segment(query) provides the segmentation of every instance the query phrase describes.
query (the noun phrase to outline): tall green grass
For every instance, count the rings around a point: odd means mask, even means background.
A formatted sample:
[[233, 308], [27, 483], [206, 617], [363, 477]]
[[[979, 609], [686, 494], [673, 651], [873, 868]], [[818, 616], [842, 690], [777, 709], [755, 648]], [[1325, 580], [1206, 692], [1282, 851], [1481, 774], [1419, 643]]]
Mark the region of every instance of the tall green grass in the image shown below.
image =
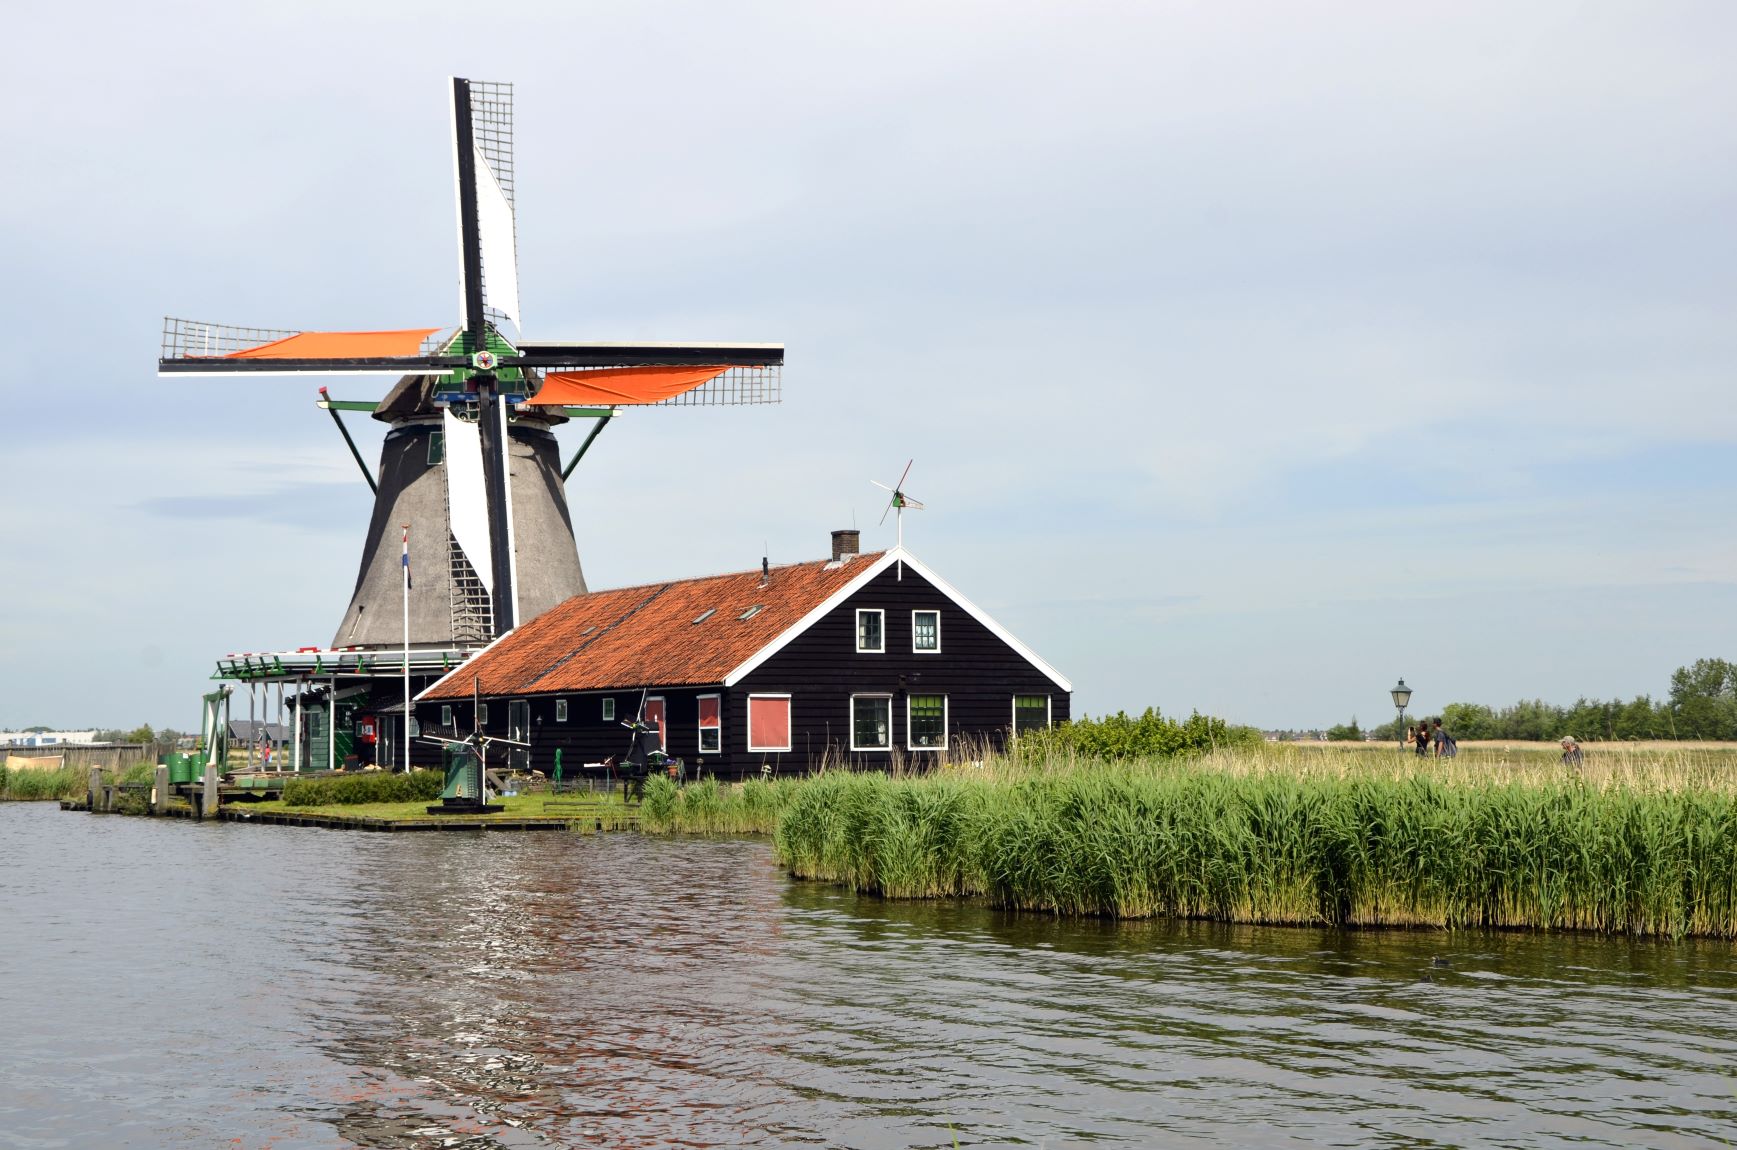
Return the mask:
[[798, 780], [782, 779], [768, 781], [754, 780], [724, 786], [711, 778], [681, 787], [662, 775], [647, 778], [639, 811], [641, 831], [663, 834], [772, 834], [777, 827], [779, 814], [791, 794], [802, 784]]
[[78, 767], [65, 767], [54, 770], [0, 767], [0, 801], [48, 801], [86, 796], [88, 788], [88, 769]]
[[982, 896], [995, 906], [1059, 914], [1121, 917], [1178, 916], [1256, 923], [1579, 929], [1636, 935], [1737, 937], [1737, 796], [1730, 786], [1647, 787], [1619, 781], [1602, 787], [1572, 773], [1534, 780], [1490, 775], [1454, 780], [1409, 770], [1300, 773], [1197, 759], [1123, 767], [1109, 765], [949, 772], [914, 780], [831, 772], [795, 784], [784, 798], [774, 840], [777, 856], [794, 874], [894, 897]]

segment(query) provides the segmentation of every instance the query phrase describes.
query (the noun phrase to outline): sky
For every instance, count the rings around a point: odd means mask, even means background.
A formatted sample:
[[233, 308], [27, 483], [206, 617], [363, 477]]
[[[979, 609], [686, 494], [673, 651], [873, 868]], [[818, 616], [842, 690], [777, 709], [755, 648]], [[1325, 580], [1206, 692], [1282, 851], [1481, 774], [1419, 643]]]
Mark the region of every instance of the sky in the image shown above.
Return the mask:
[[[744, 3], [88, 4], [71, 1], [8, 15], [10, 116], [0, 117], [0, 302], [15, 334], [0, 364], [0, 726], [193, 726], [218, 655], [329, 643], [355, 579], [371, 498], [306, 379], [157, 379], [154, 368], [163, 315], [299, 330], [448, 326], [458, 321], [447, 76], [514, 82], [523, 331], [535, 339], [780, 341], [789, 348], [781, 406], [633, 411], [607, 428], [567, 487], [588, 582], [601, 588], [824, 557], [831, 528], [861, 526], [865, 550], [892, 545], [879, 490], [913, 458], [906, 546], [1073, 680], [1075, 712], [1199, 709], [1268, 728], [1390, 719], [1389, 686], [1404, 675], [1424, 714], [1450, 703], [1664, 694], [1671, 670], [1700, 657], [1737, 655], [1737, 398], [1737, 71], [1729, 65], [1737, 10], [1728, 4]], [[390, 380], [340, 379], [335, 396], [377, 399]], [[384, 428], [351, 419], [371, 463]]]

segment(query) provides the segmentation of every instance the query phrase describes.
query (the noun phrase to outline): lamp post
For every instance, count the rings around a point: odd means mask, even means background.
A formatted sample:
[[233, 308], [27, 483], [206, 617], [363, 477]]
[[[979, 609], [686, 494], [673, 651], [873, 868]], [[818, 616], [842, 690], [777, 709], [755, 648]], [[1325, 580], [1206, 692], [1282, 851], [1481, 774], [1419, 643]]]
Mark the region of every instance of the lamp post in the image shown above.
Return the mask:
[[1390, 691], [1391, 696], [1398, 712], [1398, 719], [1396, 729], [1399, 735], [1399, 749], [1403, 752], [1405, 748], [1404, 737], [1404, 713], [1412, 693], [1411, 689], [1405, 683], [1401, 677], [1397, 683]]

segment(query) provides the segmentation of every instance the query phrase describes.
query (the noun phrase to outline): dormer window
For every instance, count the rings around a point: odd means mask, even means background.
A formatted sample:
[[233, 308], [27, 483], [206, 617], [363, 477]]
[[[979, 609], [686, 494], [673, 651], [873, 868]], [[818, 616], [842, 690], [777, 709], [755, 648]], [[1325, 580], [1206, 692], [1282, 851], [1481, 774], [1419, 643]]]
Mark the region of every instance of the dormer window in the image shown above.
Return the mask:
[[856, 652], [861, 653], [885, 653], [885, 632], [884, 609], [857, 609], [856, 614]]

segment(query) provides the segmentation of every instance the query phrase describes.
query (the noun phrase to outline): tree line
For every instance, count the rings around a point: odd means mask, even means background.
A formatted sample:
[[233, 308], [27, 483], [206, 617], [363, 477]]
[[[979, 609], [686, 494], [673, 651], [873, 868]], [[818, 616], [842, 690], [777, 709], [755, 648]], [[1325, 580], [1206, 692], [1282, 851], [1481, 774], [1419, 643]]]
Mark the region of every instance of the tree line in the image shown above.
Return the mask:
[[[1437, 714], [1407, 717], [1407, 724], [1440, 718], [1444, 727], [1458, 740], [1554, 741], [1569, 735], [1584, 740], [1613, 741], [1648, 740], [1737, 740], [1737, 663], [1717, 658], [1699, 660], [1672, 673], [1668, 696], [1662, 699], [1640, 694], [1631, 700], [1582, 698], [1567, 707], [1538, 700], [1523, 700], [1502, 708], [1475, 703], [1449, 703]], [[1397, 740], [1401, 733], [1399, 718], [1368, 730], [1377, 738]], [[1354, 718], [1350, 725], [1331, 728], [1330, 737], [1362, 737]]]

